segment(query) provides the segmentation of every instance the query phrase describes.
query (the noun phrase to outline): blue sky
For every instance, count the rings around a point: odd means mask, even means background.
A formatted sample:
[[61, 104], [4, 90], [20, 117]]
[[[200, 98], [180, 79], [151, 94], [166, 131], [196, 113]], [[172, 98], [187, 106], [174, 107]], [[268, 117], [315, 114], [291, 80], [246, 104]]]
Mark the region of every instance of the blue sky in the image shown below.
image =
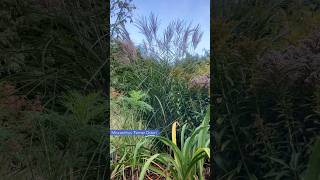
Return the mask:
[[[132, 0], [136, 8], [133, 13], [133, 19], [139, 18], [141, 16], [148, 16], [152, 12], [157, 15], [160, 22], [160, 30], [168, 25], [170, 21], [177, 19], [181, 19], [188, 22], [192, 22], [193, 25], [200, 24], [201, 30], [203, 33], [202, 39], [197, 48], [195, 53], [203, 54], [203, 49], [210, 50], [210, 0]], [[126, 26], [131, 38], [136, 45], [142, 43], [143, 35], [140, 34], [138, 28], [133, 25], [128, 23]]]

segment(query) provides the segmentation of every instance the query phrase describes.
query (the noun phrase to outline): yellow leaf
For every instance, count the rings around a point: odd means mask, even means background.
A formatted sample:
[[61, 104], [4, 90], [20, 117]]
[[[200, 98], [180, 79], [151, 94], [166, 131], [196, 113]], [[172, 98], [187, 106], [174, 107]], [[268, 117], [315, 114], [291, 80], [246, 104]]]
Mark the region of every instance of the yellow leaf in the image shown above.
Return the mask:
[[172, 128], [172, 142], [176, 145], [177, 145], [176, 138], [176, 133], [177, 125], [179, 125], [177, 121], [173, 123]]

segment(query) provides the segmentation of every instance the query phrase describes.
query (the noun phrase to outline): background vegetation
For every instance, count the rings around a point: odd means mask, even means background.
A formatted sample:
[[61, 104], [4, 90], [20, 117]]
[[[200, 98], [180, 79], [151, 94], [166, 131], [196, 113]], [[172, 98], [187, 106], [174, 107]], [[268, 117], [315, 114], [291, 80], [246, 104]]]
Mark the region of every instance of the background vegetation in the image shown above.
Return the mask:
[[108, 102], [102, 89], [106, 86], [108, 45], [105, 37], [107, 33], [105, 20], [106, 16], [106, 5], [99, 1], [28, 0], [18, 1], [4, 0], [0, 3], [0, 129], [0, 179], [102, 179], [107, 176], [106, 172], [108, 165], [105, 142], [106, 138], [106, 125], [104, 121]]
[[[111, 40], [111, 57], [110, 61], [111, 79], [111, 129], [157, 129], [161, 130], [161, 135], [155, 138], [133, 137], [111, 137], [111, 154], [112, 158], [111, 167], [112, 172], [111, 179], [166, 179], [208, 179], [209, 172], [208, 157], [210, 157], [209, 138], [209, 114], [207, 110], [209, 105], [209, 84], [210, 80], [209, 71], [210, 64], [209, 53], [203, 56], [192, 55], [192, 52], [196, 47], [201, 38], [200, 26], [189, 26], [182, 20], [173, 21], [165, 28], [164, 32], [159, 32], [159, 18], [153, 14], [139, 19], [131, 19], [135, 9], [133, 1], [123, 1], [113, 0], [111, 4], [111, 10], [116, 9], [113, 14], [113, 22], [110, 30], [114, 33]], [[127, 22], [133, 22], [144, 36], [143, 46], [136, 47], [125, 28]], [[121, 22], [119, 17], [124, 17]]]
[[215, 138], [217, 146], [214, 159], [216, 165], [215, 171], [218, 179], [304, 179], [313, 145], [319, 133], [319, 68], [319, 20], [320, 14], [318, 1], [299, 1], [293, 0], [271, 1], [250, 1], [216, 1], [216, 8], [215, 19], [212, 19], [213, 57], [215, 68], [213, 83], [215, 104], [214, 109], [214, 117], [216, 124]]

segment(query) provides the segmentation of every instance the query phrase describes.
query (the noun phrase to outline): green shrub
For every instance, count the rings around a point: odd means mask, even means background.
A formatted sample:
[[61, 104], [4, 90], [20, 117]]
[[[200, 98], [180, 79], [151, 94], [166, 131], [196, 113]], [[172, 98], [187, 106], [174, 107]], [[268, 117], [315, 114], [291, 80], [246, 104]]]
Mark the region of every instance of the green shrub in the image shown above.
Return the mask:
[[216, 148], [215, 157], [215, 172], [218, 178], [227, 179], [302, 179], [310, 154], [310, 145], [319, 134], [319, 115], [317, 111], [318, 97], [317, 74], [313, 68], [318, 66], [316, 61], [319, 50], [317, 43], [312, 43], [318, 41], [318, 30], [309, 37], [305, 37], [319, 24], [313, 20], [318, 19], [319, 11], [310, 9], [311, 2], [301, 1], [244, 1], [240, 2], [230, 1], [223, 18], [219, 15], [218, 20], [214, 22], [214, 52], [213, 61], [215, 70], [213, 75], [214, 103], [214, 118], [217, 124], [215, 131]]
[[142, 59], [129, 64], [122, 64], [115, 60], [111, 68], [111, 85], [117, 89], [121, 90], [123, 92], [129, 92], [132, 90], [140, 89], [148, 93], [149, 96], [148, 103], [153, 107], [154, 111], [145, 114], [144, 119], [150, 124], [150, 128], [168, 128], [169, 124], [178, 119], [178, 121], [183, 122], [187, 121], [196, 126], [200, 124], [200, 120], [204, 117], [204, 111], [209, 99], [207, 91], [193, 91], [189, 89], [189, 82], [180, 77], [170, 75], [173, 68], [172, 66], [150, 59]]
[[[95, 93], [84, 95], [77, 92], [70, 92], [62, 100], [61, 104], [68, 110], [64, 113], [60, 113], [48, 110], [43, 112], [25, 111], [13, 112], [21, 115], [17, 116], [12, 116], [9, 120], [5, 114], [1, 113], [0, 118], [21, 125], [14, 127], [10, 127], [10, 134], [3, 132], [7, 127], [1, 127], [1, 132], [4, 133], [1, 144], [5, 145], [0, 154], [1, 162], [7, 161], [12, 163], [4, 166], [1, 173], [1, 177], [16, 179], [21, 176], [25, 176], [31, 179], [38, 178], [50, 179], [71, 178], [84, 178], [101, 177], [100, 170], [94, 167], [104, 165], [106, 161], [104, 142], [107, 138], [106, 133], [106, 128], [103, 124], [103, 115], [105, 111], [106, 100], [101, 99], [100, 93]], [[11, 173], [13, 167], [13, 163], [18, 163], [16, 175]], [[12, 155], [8, 156], [9, 152]], [[13, 134], [16, 136], [9, 136]]]
[[[210, 112], [208, 110], [206, 115], [202, 122], [202, 124], [193, 131], [189, 137], [185, 138], [185, 134], [187, 126], [185, 123], [182, 128], [181, 134], [180, 149], [178, 146], [176, 140], [176, 128], [174, 123], [172, 130], [173, 137], [171, 141], [167, 138], [159, 136], [154, 137], [159, 140], [163, 143], [168, 146], [173, 153], [174, 157], [167, 153], [167, 152], [155, 154], [150, 157], [146, 158], [146, 161], [143, 165], [140, 175], [139, 179], [142, 180], [147, 170], [149, 169], [167, 178], [172, 178], [178, 180], [185, 180], [197, 178], [198, 179], [204, 179], [203, 171], [204, 161], [205, 157], [210, 157], [210, 149], [209, 120], [209, 116]], [[164, 172], [154, 168], [150, 167], [151, 163], [157, 164], [161, 164], [165, 168]]]

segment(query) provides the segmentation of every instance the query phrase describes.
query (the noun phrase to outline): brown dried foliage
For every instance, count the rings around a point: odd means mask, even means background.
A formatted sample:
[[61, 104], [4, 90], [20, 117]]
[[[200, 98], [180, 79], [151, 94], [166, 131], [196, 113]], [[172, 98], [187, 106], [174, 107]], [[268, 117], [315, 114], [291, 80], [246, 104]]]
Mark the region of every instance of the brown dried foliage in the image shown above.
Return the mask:
[[25, 95], [15, 95], [16, 91], [16, 87], [9, 83], [5, 83], [1, 86], [0, 87], [0, 106], [6, 108], [7, 108], [13, 111], [18, 112], [23, 110], [32, 111], [42, 112], [43, 110], [43, 108], [40, 96], [36, 96], [32, 99], [30, 100], [27, 99]]

